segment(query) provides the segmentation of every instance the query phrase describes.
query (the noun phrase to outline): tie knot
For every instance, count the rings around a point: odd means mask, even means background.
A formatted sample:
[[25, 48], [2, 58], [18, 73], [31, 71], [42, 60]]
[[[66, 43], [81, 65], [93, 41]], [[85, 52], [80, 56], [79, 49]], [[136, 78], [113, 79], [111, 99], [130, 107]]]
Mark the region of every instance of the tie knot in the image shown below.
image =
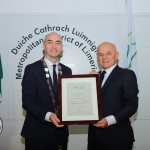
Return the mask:
[[100, 74], [104, 76], [106, 72], [105, 70]]

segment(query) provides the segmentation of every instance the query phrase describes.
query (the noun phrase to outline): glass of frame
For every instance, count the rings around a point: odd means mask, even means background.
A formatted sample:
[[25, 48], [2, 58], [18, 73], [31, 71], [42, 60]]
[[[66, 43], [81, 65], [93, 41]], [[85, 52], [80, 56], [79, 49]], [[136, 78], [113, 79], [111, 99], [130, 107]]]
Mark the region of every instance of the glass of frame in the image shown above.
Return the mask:
[[100, 87], [99, 74], [84, 74], [80, 75], [60, 75], [58, 78], [58, 118], [60, 119], [60, 123], [58, 124], [93, 124], [95, 123], [102, 118], [101, 100], [100, 93]]

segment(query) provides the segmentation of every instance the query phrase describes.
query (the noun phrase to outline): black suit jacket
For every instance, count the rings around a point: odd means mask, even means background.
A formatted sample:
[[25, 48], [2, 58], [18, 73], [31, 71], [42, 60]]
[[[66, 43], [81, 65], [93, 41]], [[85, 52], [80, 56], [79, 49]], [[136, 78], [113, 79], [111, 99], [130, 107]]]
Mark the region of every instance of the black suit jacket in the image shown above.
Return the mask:
[[[50, 139], [56, 131], [59, 131], [60, 136], [64, 137], [68, 137], [68, 127], [66, 126], [62, 128], [56, 128], [53, 124], [53, 123], [45, 121], [45, 116], [47, 112], [54, 112], [53, 104], [52, 101], [52, 97], [50, 96], [50, 92], [48, 86], [43, 65], [40, 60], [30, 65], [28, 65], [25, 69], [25, 71], [22, 82], [22, 100], [23, 104], [22, 105], [23, 107], [27, 112], [23, 127], [21, 133], [22, 136], [27, 138], [34, 139], [44, 140], [45, 139]], [[64, 65], [60, 63], [61, 69], [62, 67], [62, 72], [64, 75], [68, 75], [72, 74], [72, 73], [71, 69]], [[57, 97], [57, 94], [54, 96]]]
[[134, 141], [134, 137], [132, 128], [129, 119], [137, 110], [138, 106], [138, 100], [137, 93], [138, 95], [137, 80], [134, 72], [130, 70], [121, 68], [118, 66], [116, 66], [111, 73], [104, 84], [101, 90], [102, 110], [102, 112], [103, 118], [113, 114], [117, 122], [117, 124], [112, 125], [103, 129], [92, 126], [94, 125], [89, 125], [89, 140], [91, 139], [90, 134], [93, 133], [95, 134], [100, 143], [105, 144], [124, 144], [131, 143]]

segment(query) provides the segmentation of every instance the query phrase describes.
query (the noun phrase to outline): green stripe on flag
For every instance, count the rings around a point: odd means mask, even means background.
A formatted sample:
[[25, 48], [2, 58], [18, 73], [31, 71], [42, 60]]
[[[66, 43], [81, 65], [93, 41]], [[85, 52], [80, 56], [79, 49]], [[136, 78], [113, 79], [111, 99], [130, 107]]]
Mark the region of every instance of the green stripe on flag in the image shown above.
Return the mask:
[[127, 56], [128, 57], [130, 50], [130, 45], [128, 45]]
[[136, 41], [135, 43], [131, 43], [131, 45], [136, 45]]
[[135, 56], [137, 53], [136, 51], [131, 58], [129, 66], [126, 68], [130, 69], [131, 67], [132, 61]]
[[128, 35], [128, 37], [131, 36], [132, 32], [129, 32]]

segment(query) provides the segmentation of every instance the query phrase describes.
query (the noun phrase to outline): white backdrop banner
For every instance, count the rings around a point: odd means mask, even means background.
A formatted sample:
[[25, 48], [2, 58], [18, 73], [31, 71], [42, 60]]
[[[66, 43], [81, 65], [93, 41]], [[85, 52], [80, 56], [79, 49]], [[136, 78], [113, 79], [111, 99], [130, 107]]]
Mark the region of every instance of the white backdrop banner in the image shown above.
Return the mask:
[[[120, 53], [119, 61], [119, 65], [122, 66], [123, 54], [124, 35], [122, 34], [124, 31], [124, 15], [83, 15], [75, 15], [67, 14], [69, 15], [55, 14], [10, 14], [0, 14], [0, 51], [3, 68], [2, 91], [2, 101], [0, 104], [0, 116], [3, 121], [3, 131], [0, 137], [1, 144], [0, 149], [4, 147], [9, 150], [18, 149], [24, 149], [24, 143], [21, 138], [20, 133], [25, 116], [25, 112], [22, 108], [21, 83], [24, 72], [25, 67], [29, 64], [34, 62], [42, 58], [43, 56], [42, 44], [45, 36], [46, 35], [51, 32], [58, 32], [62, 37], [64, 47], [63, 48], [63, 54], [60, 60], [60, 62], [68, 66], [73, 70], [73, 74], [88, 74], [92, 70], [99, 71], [99, 67], [97, 63], [97, 59], [96, 54], [97, 46], [101, 43], [107, 41], [114, 43]], [[80, 139], [77, 134], [80, 134], [80, 138], [83, 134], [87, 134], [87, 128], [78, 125], [78, 129], [73, 126], [69, 126], [70, 138], [70, 139], [75, 137], [71, 134], [76, 134], [76, 139]], [[85, 143], [81, 145], [82, 149], [86, 149], [87, 138], [85, 136]], [[74, 143], [70, 140], [68, 144], [70, 148]], [[5, 144], [4, 140], [5, 135], [9, 144]], [[2, 125], [0, 129], [2, 132]], [[70, 130], [72, 128], [74, 129]]]

